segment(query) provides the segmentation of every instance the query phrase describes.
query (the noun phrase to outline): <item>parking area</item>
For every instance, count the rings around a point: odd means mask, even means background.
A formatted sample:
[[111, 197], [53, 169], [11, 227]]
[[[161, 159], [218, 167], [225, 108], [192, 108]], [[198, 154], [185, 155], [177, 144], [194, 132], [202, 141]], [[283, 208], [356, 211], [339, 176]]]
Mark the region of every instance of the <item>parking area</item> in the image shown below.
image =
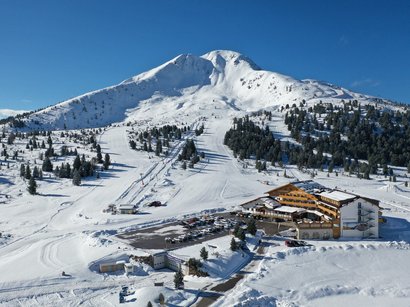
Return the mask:
[[[228, 235], [230, 230], [235, 228], [236, 224], [244, 226], [251, 217], [240, 216], [230, 213], [222, 213], [220, 214], [205, 215], [191, 218], [176, 222], [129, 232], [117, 235], [118, 237], [129, 242], [129, 244], [136, 248], [147, 249], [173, 249], [200, 243], [209, 240]], [[262, 230], [268, 235], [273, 235], [290, 227], [288, 226], [265, 220], [257, 220], [257, 228]]]

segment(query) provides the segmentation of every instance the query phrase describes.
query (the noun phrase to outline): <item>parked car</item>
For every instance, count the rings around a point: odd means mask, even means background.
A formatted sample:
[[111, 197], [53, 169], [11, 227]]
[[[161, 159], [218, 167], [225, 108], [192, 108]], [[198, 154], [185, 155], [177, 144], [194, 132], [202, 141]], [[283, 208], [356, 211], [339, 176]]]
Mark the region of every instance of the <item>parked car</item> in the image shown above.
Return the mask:
[[308, 246], [307, 242], [303, 241], [291, 240], [286, 240], [285, 243], [286, 246], [289, 247], [295, 247]]
[[149, 206], [147, 207], [157, 207], [162, 206], [162, 203], [159, 201], [153, 201], [147, 205]]

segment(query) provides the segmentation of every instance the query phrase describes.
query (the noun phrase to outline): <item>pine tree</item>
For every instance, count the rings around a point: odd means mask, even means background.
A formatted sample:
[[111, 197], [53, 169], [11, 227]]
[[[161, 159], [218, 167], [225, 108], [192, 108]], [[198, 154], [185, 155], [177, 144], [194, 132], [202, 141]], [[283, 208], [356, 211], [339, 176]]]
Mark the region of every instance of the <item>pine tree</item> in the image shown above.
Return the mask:
[[153, 307], [152, 303], [150, 302], [152, 301], [148, 301], [147, 306], [148, 307]]
[[42, 170], [48, 172], [52, 172], [53, 168], [53, 166], [51, 162], [49, 157], [47, 156], [46, 156], [43, 162], [42, 166]]
[[39, 177], [39, 171], [37, 167], [38, 166], [34, 166], [33, 173], [32, 172], [32, 177], [37, 178]]
[[136, 142], [134, 140], [130, 140], [129, 142], [131, 149], [134, 149], [135, 151], [136, 147]]
[[174, 276], [174, 280], [175, 288], [177, 289], [182, 285], [184, 276], [180, 268], [175, 274]]
[[50, 148], [51, 147], [52, 147], [53, 142], [52, 141], [51, 136], [48, 136], [47, 142]]
[[160, 142], [158, 141], [157, 140], [155, 152], [156, 156], [159, 156], [160, 154]]
[[22, 164], [20, 166], [20, 177], [25, 177], [25, 166], [26, 165]]
[[96, 148], [97, 152], [97, 163], [102, 163], [102, 159], [101, 148], [99, 144], [98, 144]]
[[74, 169], [73, 173], [73, 177], [72, 181], [73, 185], [79, 186], [81, 183], [81, 177], [80, 173], [78, 169]]
[[104, 161], [103, 166], [106, 171], [109, 167], [111, 163], [110, 161], [110, 157], [108, 153], [106, 153], [104, 159]]
[[238, 247], [237, 246], [236, 240], [233, 238], [231, 240], [230, 247], [232, 251], [236, 251]]
[[35, 195], [37, 192], [37, 184], [34, 178], [35, 177], [31, 177], [29, 181], [28, 188], [27, 187], [28, 192], [32, 195]]
[[242, 241], [244, 241], [246, 237], [244, 230], [241, 228], [240, 228], [237, 233], [237, 238], [241, 240]]
[[200, 251], [200, 256], [203, 260], [207, 260], [208, 258], [208, 251], [204, 248], [206, 247], [202, 247]]
[[165, 298], [163, 294], [161, 293], [160, 292], [158, 299], [159, 303], [162, 305], [166, 304], [165, 303]]
[[81, 166], [81, 161], [79, 156], [77, 155], [73, 163], [73, 169], [79, 170]]
[[334, 163], [332, 162], [331, 161], [328, 167], [328, 172], [331, 173], [333, 172], [334, 167]]
[[25, 179], [30, 179], [31, 177], [31, 170], [29, 166], [29, 165], [26, 166]]
[[247, 230], [251, 235], [255, 236], [255, 235], [257, 231], [256, 223], [254, 219], [250, 219], [247, 224]]

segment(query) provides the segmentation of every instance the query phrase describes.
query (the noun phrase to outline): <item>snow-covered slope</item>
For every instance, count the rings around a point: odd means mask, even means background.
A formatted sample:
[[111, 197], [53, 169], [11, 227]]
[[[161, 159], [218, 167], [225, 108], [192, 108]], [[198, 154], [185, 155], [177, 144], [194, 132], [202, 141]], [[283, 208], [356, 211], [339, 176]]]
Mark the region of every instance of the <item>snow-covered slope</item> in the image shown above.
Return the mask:
[[73, 98], [42, 110], [31, 115], [27, 120], [27, 128], [42, 129], [65, 129], [99, 127], [123, 120], [129, 116], [141, 117], [141, 113], [151, 110], [150, 115], [157, 114], [160, 109], [167, 109], [167, 114], [171, 116], [182, 112], [190, 112], [201, 109], [213, 109], [223, 107], [232, 111], [252, 111], [279, 105], [298, 103], [303, 100], [315, 102], [320, 100], [332, 102], [344, 99], [356, 99], [365, 103], [372, 101], [373, 97], [357, 94], [342, 88], [312, 80], [299, 80], [276, 73], [262, 70], [248, 58], [236, 52], [219, 50], [210, 52], [202, 56], [197, 56], [189, 54], [178, 56], [165, 64], [126, 80], [117, 85], [92, 92]]
[[29, 111], [20, 110], [6, 109], [0, 109], [0, 119], [5, 118], [12, 116], [16, 116], [16, 115], [24, 113]]

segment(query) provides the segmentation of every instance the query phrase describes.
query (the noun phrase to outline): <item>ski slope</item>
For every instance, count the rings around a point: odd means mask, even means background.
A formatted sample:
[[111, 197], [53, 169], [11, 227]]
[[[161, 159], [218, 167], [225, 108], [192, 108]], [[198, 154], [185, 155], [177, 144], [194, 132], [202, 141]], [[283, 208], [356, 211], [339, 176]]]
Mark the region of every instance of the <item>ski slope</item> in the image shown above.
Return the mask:
[[[205, 133], [196, 139], [198, 149], [205, 152], [206, 159], [192, 170], [183, 171], [175, 162], [183, 140], [177, 143], [167, 158], [147, 158], [145, 153], [137, 152], [129, 148], [126, 131], [128, 127], [120, 125], [106, 130], [101, 137], [100, 142], [103, 151], [110, 154], [113, 164], [108, 173], [102, 173], [100, 180], [86, 181], [79, 187], [72, 186], [70, 182], [48, 184], [48, 196], [35, 196], [25, 195], [6, 205], [0, 207], [2, 224], [11, 223], [9, 231], [13, 232], [14, 240], [6, 245], [0, 246], [0, 269], [2, 273], [0, 277], [0, 302], [7, 302], [17, 298], [43, 294], [44, 285], [52, 283], [53, 287], [47, 287], [50, 293], [76, 289], [88, 289], [93, 282], [102, 284], [104, 289], [119, 285], [125, 281], [121, 278], [108, 284], [103, 282], [101, 276], [89, 270], [91, 263], [101, 258], [122, 253], [129, 248], [122, 243], [115, 241], [114, 235], [119, 231], [153, 223], [160, 223], [181, 216], [207, 210], [228, 208], [236, 205], [244, 199], [262, 193], [267, 188], [256, 180], [263, 175], [244, 176], [237, 162], [222, 144], [223, 134], [219, 133], [229, 126], [230, 122], [223, 119], [216, 119], [206, 128]], [[139, 203], [146, 214], [133, 216], [123, 215], [112, 215], [101, 212], [111, 203]], [[168, 206], [150, 209], [141, 206], [151, 199], [159, 199]], [[60, 277], [62, 270], [74, 276], [69, 280]], [[162, 185], [166, 179], [168, 184]]]
[[[268, 181], [275, 186], [284, 183], [291, 179], [276, 176], [276, 171], [272, 169], [265, 173], [257, 173], [254, 169], [244, 168], [222, 143], [224, 133], [230, 126], [230, 120], [217, 115], [198, 118], [193, 114], [191, 121], [193, 125], [205, 124], [205, 132], [200, 136], [194, 138], [199, 151], [205, 151], [205, 158], [192, 169], [182, 170], [176, 160], [183, 140], [174, 143], [170, 154], [167, 158], [152, 157], [146, 153], [131, 150], [128, 145], [126, 125], [115, 125], [107, 129], [101, 136], [99, 141], [104, 152], [110, 153], [113, 163], [111, 169], [98, 180], [84, 181], [81, 187], [72, 186], [70, 182], [47, 182], [48, 196], [31, 196], [24, 193], [12, 202], [0, 206], [0, 225], [15, 236], [6, 244], [0, 245], [0, 303], [6, 306], [21, 305], [54, 305], [58, 303], [109, 306], [114, 301], [113, 294], [123, 284], [131, 281], [123, 275], [106, 277], [95, 273], [91, 268], [93, 264], [104, 259], [119, 259], [132, 250], [113, 236], [120, 231], [174, 220], [178, 217], [205, 211], [230, 208], [261, 194], [271, 188], [260, 182]], [[269, 250], [266, 258], [253, 274], [239, 283], [232, 293], [215, 304], [227, 306], [249, 302], [248, 306], [258, 303], [272, 306], [273, 302], [307, 306], [331, 303], [336, 306], [341, 294], [355, 306], [354, 301], [382, 306], [391, 301], [399, 305], [408, 297], [406, 285], [408, 280], [405, 262], [408, 256], [410, 207], [402, 189], [386, 195], [386, 185], [383, 179], [368, 181], [346, 176], [328, 177], [323, 172], [316, 180], [326, 186], [340, 188], [381, 199], [391, 223], [385, 225], [382, 242], [376, 243], [345, 242], [341, 241], [322, 243], [313, 242], [316, 248], [295, 254], [282, 245]], [[137, 203], [144, 214], [132, 216], [124, 215], [112, 215], [101, 212], [111, 203]], [[161, 277], [172, 287], [172, 274], [159, 273], [131, 276], [132, 283], [142, 286], [148, 286]], [[375, 276], [367, 285], [359, 287], [354, 285], [367, 270]], [[290, 166], [287, 173], [297, 179], [309, 179], [307, 175]], [[151, 200], [161, 200], [167, 207], [148, 208], [143, 205]], [[394, 276], [400, 276], [392, 289], [380, 286]], [[324, 276], [330, 276], [336, 271], [345, 273], [336, 278], [332, 285]], [[364, 267], [353, 278], [349, 270], [357, 270], [357, 263]], [[274, 292], [263, 285], [281, 284]], [[9, 193], [16, 193], [25, 187], [10, 187]], [[404, 243], [389, 243], [383, 240], [404, 240]], [[370, 269], [366, 268], [367, 260], [377, 265]], [[63, 270], [70, 274], [71, 278], [60, 277]], [[285, 285], [282, 281], [284, 276], [293, 276]], [[344, 259], [342, 264], [335, 264], [336, 257]], [[400, 266], [399, 272], [394, 267], [396, 261]], [[310, 286], [305, 276], [310, 276]], [[305, 274], [298, 274], [299, 267]], [[349, 257], [343, 257], [348, 252]]]
[[[294, 166], [287, 166], [286, 173], [290, 178], [283, 178], [284, 168], [268, 165], [268, 171], [257, 173], [253, 161], [238, 161], [223, 143], [224, 134], [230, 128], [234, 117], [241, 117], [253, 111], [264, 109], [274, 112], [270, 127], [275, 136], [292, 141], [283, 120], [282, 105], [300, 103], [304, 98], [309, 106], [319, 101], [340, 103], [341, 99], [357, 99], [362, 103], [374, 103], [374, 98], [314, 80], [301, 80], [262, 70], [248, 58], [233, 51], [214, 51], [202, 56], [182, 55], [152, 70], [131, 78], [115, 86], [82, 95], [35, 113], [26, 118], [27, 129], [51, 129], [105, 127], [98, 140], [103, 153], [110, 153], [112, 165], [99, 179], [83, 179], [81, 186], [73, 186], [70, 180], [47, 177], [38, 182], [40, 195], [30, 196], [26, 191], [26, 183], [18, 176], [16, 167], [0, 169], [0, 231], [12, 236], [0, 239], [0, 306], [53, 306], [60, 305], [111, 306], [117, 303], [119, 286], [130, 283], [141, 288], [150, 287], [154, 281], [162, 281], [171, 289], [173, 274], [165, 271], [149, 272], [144, 269], [131, 276], [97, 274], [95, 266], [102, 261], [125, 259], [127, 254], [139, 252], [114, 237], [117, 233], [151, 225], [158, 225], [190, 215], [233, 208], [246, 201], [261, 196], [264, 192], [289, 181], [310, 179], [310, 175], [300, 171]], [[280, 245], [269, 248], [252, 272], [215, 304], [219, 306], [336, 306], [345, 299], [352, 306], [405, 304], [409, 296], [410, 273], [407, 268], [410, 237], [410, 190], [404, 187], [405, 171], [397, 170], [401, 175], [395, 184], [380, 176], [375, 176], [369, 181], [342, 174], [338, 176], [319, 171], [315, 180], [324, 185], [379, 199], [388, 222], [382, 229], [382, 239], [373, 242], [345, 241], [313, 242], [315, 248], [288, 250], [279, 239]], [[168, 156], [157, 157], [153, 153], [131, 150], [127, 133], [132, 129], [142, 131], [166, 124], [191, 127], [191, 131], [171, 143]], [[199, 152], [205, 152], [205, 157], [191, 169], [183, 170], [177, 158], [187, 138], [193, 139]], [[112, 215], [103, 211], [110, 204], [136, 204], [142, 213], [135, 215]], [[206, 286], [204, 281], [196, 279], [187, 283], [190, 292]], [[166, 206], [151, 209], [145, 205], [154, 200], [160, 201]], [[195, 137], [193, 130], [204, 124], [205, 132]], [[38, 158], [27, 151], [23, 154], [26, 162]], [[61, 276], [62, 270], [72, 276]]]

